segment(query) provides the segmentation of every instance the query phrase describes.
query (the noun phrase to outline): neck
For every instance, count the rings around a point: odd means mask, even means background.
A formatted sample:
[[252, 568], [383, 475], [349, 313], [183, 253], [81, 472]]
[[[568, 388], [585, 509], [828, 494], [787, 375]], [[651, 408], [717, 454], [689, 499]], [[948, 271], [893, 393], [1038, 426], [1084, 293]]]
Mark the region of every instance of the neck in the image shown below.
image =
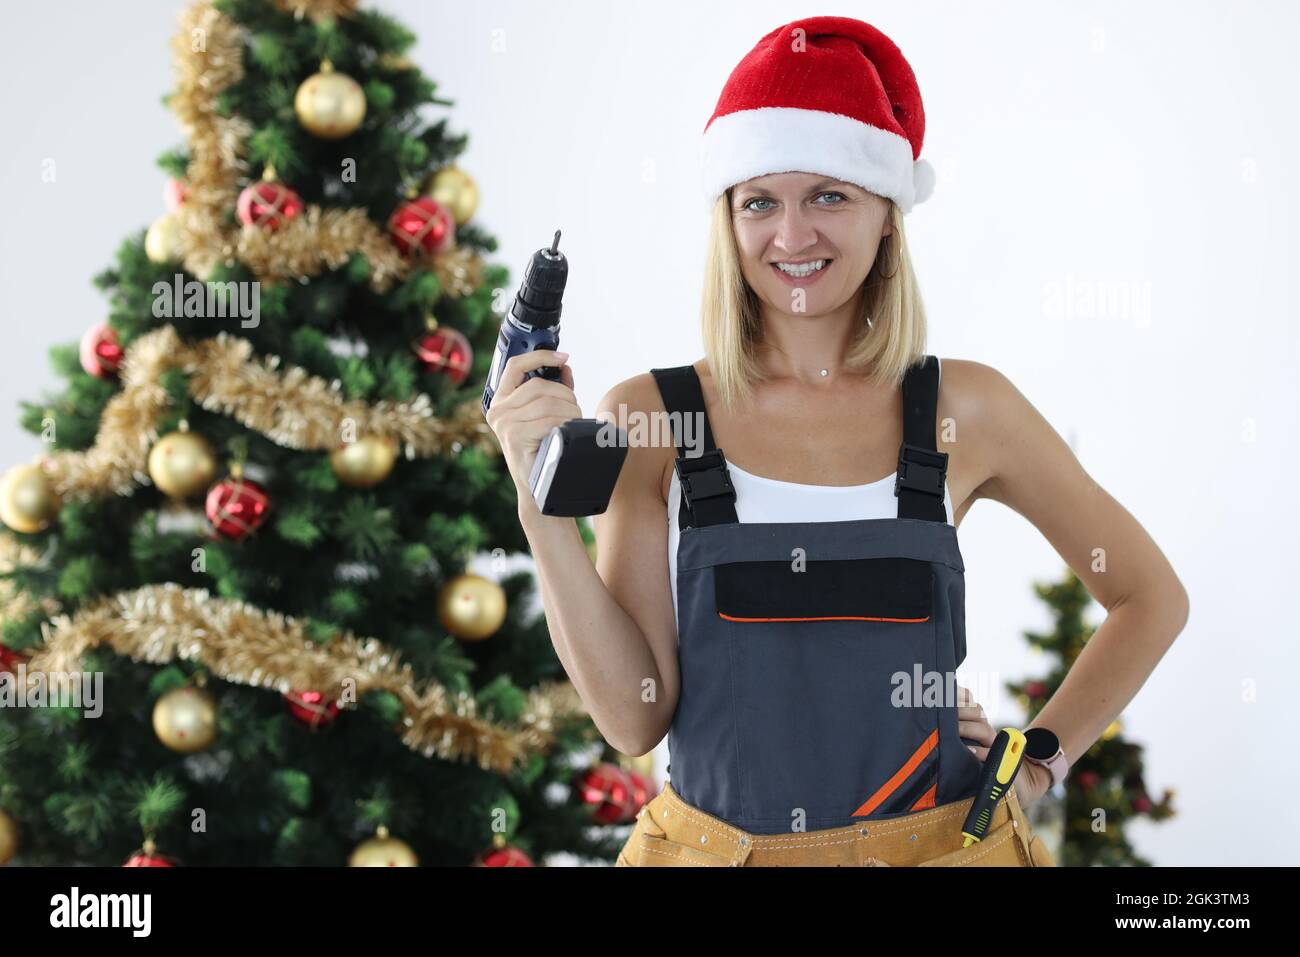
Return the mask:
[[858, 328], [862, 291], [831, 312], [814, 315], [782, 312], [763, 303], [761, 311], [762, 337], [757, 346], [757, 357], [766, 374], [772, 379], [792, 379], [811, 386], [818, 386], [835, 381], [845, 375], [844, 361]]

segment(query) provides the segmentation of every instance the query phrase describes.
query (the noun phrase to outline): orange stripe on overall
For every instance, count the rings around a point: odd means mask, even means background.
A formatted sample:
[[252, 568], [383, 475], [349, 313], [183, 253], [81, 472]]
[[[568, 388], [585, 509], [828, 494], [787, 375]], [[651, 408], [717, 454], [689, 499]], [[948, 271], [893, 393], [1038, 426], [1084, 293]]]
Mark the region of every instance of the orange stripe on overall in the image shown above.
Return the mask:
[[930, 732], [922, 744], [889, 780], [884, 783], [876, 792], [853, 813], [854, 817], [868, 815], [896, 791], [937, 744], [938, 740], [938, 728]]

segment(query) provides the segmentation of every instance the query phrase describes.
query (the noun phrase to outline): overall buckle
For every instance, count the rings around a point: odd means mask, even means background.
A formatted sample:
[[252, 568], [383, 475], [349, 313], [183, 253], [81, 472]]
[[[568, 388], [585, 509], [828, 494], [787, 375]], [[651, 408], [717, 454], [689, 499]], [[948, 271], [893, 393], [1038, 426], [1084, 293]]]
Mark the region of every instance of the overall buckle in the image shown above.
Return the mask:
[[948, 453], [930, 450], [904, 442], [900, 450], [900, 457], [894, 492], [897, 497], [900, 490], [905, 488], [943, 498], [948, 460]]
[[684, 501], [690, 514], [694, 515], [696, 502], [724, 497], [734, 502], [736, 498], [735, 489], [731, 481], [721, 449], [711, 449], [696, 457], [678, 456], [674, 463]]

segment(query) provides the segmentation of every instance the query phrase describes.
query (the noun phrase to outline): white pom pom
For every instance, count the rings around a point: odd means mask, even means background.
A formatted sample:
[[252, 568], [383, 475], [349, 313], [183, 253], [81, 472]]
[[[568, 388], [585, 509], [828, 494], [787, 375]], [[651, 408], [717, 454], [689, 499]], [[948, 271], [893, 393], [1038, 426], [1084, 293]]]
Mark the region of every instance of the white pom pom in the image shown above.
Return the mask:
[[913, 171], [914, 203], [921, 203], [928, 199], [933, 193], [936, 180], [935, 170], [926, 158], [922, 158], [915, 161]]

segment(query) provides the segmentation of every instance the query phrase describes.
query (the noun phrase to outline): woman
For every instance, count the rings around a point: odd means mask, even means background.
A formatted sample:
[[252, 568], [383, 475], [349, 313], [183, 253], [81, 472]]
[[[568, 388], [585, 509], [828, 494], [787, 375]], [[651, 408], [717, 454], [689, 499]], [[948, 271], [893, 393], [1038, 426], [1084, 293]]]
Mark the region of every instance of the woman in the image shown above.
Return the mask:
[[[566, 354], [540, 351], [510, 359], [488, 416], [514, 477], [555, 649], [602, 734], [618, 751], [640, 756], [669, 735], [671, 781], [642, 811], [617, 863], [636, 866], [937, 865], [1054, 865], [1022, 813], [1112, 724], [1187, 621], [1188, 596], [1162, 553], [1133, 517], [1091, 480], [1053, 429], [1007, 379], [988, 365], [925, 355], [925, 317], [904, 238], [903, 215], [930, 193], [934, 178], [920, 155], [925, 119], [914, 75], [893, 42], [871, 26], [851, 18], [817, 17], [790, 23], [767, 34], [732, 73], [705, 132], [704, 173], [713, 208], [703, 310], [706, 359], [633, 377], [607, 392], [597, 415], [629, 423], [630, 449], [610, 506], [595, 522], [599, 558], [592, 568], [574, 521], [540, 515], [526, 483], [539, 442], [553, 426], [580, 415]], [[955, 527], [981, 497], [1003, 502], [1036, 524], [1110, 614], [1033, 726], [1052, 747], [1024, 761], [980, 842], [965, 847], [962, 832], [995, 731], [952, 677], [965, 654], [963, 567]], [[523, 375], [543, 365], [561, 365], [560, 382]], [[671, 430], [635, 428], [667, 418]]]

